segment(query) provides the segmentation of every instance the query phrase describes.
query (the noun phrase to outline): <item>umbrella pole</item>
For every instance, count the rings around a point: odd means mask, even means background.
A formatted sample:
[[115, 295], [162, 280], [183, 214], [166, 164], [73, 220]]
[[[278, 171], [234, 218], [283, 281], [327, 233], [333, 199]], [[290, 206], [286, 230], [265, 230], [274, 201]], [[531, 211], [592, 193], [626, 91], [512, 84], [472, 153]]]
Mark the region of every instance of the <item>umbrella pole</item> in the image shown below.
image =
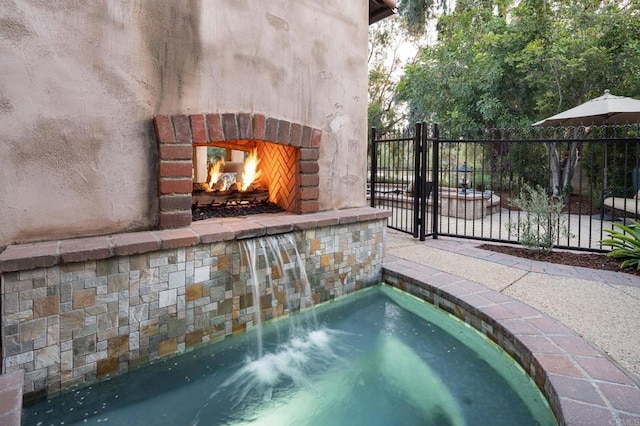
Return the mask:
[[618, 221], [621, 219], [604, 212], [604, 200], [606, 197], [608, 182], [608, 141], [609, 140], [605, 139], [603, 149], [603, 185], [601, 193], [601, 213], [592, 216], [592, 218], [602, 221]]

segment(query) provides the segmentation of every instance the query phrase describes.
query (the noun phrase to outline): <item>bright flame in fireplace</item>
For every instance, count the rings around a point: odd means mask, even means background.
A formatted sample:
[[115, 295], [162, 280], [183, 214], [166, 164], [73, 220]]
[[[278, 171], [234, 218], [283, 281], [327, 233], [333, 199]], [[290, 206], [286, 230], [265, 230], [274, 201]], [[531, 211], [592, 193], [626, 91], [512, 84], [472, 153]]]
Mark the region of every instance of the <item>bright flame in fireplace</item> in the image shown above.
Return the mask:
[[224, 158], [221, 157], [219, 160], [214, 163], [213, 162], [209, 164], [209, 186], [211, 187], [219, 181], [221, 177], [224, 164]]
[[253, 149], [245, 160], [244, 165], [244, 169], [242, 173], [242, 182], [241, 191], [246, 191], [252, 183], [260, 177], [261, 171], [256, 169], [260, 161], [257, 154], [257, 150]]

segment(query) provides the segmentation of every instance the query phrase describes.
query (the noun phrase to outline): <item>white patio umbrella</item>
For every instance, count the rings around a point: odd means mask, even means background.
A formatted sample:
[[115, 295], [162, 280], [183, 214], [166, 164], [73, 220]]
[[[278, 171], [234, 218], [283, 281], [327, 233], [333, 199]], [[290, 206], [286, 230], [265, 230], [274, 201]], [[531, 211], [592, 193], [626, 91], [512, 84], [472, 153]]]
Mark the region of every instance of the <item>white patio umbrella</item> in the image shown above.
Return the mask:
[[[590, 100], [573, 108], [532, 124], [532, 126], [548, 127], [555, 126], [606, 125], [620, 125], [636, 123], [640, 123], [640, 100], [628, 97], [618, 96], [612, 95], [607, 88], [602, 96]], [[607, 166], [606, 160], [603, 169], [603, 198], [607, 188]], [[597, 216], [601, 219], [611, 220], [614, 218], [603, 214]], [[558, 167], [558, 158], [552, 159], [552, 170], [554, 167], [554, 159], [556, 170]], [[604, 158], [607, 159], [607, 144], [605, 141], [604, 148]], [[575, 147], [575, 143], [569, 151], [573, 154]], [[577, 157], [573, 157], [572, 160], [577, 162]]]
[[602, 96], [590, 100], [575, 107], [535, 123], [531, 126], [540, 126], [544, 127], [557, 126], [602, 125], [628, 124], [640, 122], [640, 100], [628, 97], [618, 96], [612, 95], [607, 88]]

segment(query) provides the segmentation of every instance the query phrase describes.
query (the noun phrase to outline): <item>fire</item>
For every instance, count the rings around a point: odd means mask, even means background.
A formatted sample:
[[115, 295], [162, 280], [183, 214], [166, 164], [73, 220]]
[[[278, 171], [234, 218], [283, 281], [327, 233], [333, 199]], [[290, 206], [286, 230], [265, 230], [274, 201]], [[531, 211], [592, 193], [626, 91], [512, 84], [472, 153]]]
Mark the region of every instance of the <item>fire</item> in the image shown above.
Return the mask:
[[241, 191], [246, 191], [254, 181], [258, 179], [261, 175], [261, 171], [256, 169], [260, 161], [257, 154], [257, 150], [253, 149], [245, 160], [244, 165], [244, 169], [242, 173], [242, 180]]
[[219, 160], [214, 163], [213, 162], [209, 164], [209, 172], [208, 170], [209, 178], [209, 186], [213, 189], [214, 184], [218, 183], [221, 177], [224, 164], [224, 158], [220, 158]]

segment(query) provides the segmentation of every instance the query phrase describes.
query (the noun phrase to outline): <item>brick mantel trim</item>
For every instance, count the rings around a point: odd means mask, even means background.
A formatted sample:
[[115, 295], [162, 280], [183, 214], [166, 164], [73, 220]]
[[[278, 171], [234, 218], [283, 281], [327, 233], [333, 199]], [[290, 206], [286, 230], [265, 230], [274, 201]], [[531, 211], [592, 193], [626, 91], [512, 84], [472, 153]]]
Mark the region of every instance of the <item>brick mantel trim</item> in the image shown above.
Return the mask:
[[193, 154], [193, 146], [221, 143], [245, 143], [266, 142], [299, 149], [298, 162], [294, 189], [298, 202], [290, 209], [294, 213], [314, 213], [319, 211], [319, 175], [319, 149], [322, 131], [308, 126], [266, 116], [262, 114], [234, 113], [215, 113], [210, 114], [176, 115], [158, 115], [153, 119], [159, 146], [159, 218], [158, 227], [162, 229], [182, 227], [191, 225], [191, 206]]

